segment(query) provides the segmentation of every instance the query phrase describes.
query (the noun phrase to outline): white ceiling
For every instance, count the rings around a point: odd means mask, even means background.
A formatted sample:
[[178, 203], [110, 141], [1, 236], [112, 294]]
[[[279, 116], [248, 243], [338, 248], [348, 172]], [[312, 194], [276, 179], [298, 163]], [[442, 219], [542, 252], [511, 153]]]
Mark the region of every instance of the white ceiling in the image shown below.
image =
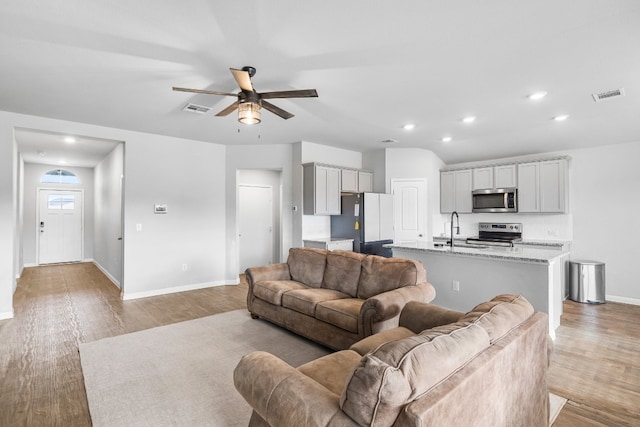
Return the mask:
[[[503, 0], [307, 1], [286, 0], [264, 1], [75, 0], [49, 1], [3, 0], [0, 4], [0, 106], [2, 110], [225, 144], [266, 144], [308, 141], [361, 151], [389, 147], [380, 141], [394, 139], [393, 147], [419, 147], [431, 150], [448, 164], [640, 140], [640, 3], [636, 0]], [[258, 68], [253, 83], [257, 91], [316, 88], [320, 98], [272, 100], [276, 105], [296, 115], [287, 121], [264, 111], [260, 126], [238, 125], [235, 114], [222, 118], [213, 115], [231, 103], [234, 98], [173, 92], [172, 85], [236, 93], [237, 87], [228, 69], [249, 65]], [[595, 103], [590, 94], [624, 87], [627, 96]], [[190, 102], [214, 108], [206, 115], [185, 112], [181, 109]], [[549, 94], [536, 103], [526, 97], [539, 89]], [[465, 115], [478, 116], [473, 125], [460, 122]], [[552, 117], [569, 113], [569, 120], [555, 123]], [[417, 126], [410, 132], [401, 128], [409, 121]], [[442, 136], [452, 136], [452, 142], [441, 143]]]

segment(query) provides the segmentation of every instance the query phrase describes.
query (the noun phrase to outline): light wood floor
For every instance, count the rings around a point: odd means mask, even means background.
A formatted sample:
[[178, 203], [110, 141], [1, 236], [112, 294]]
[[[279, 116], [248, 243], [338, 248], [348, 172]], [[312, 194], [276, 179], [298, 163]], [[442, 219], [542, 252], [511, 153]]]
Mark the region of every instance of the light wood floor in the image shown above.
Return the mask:
[[[14, 297], [15, 318], [0, 322], [0, 426], [91, 426], [78, 351], [78, 342], [84, 342], [205, 316], [245, 307], [246, 283], [122, 302], [117, 288], [91, 263], [26, 268]], [[592, 306], [568, 301], [556, 339], [549, 380], [551, 391], [569, 399], [553, 427], [580, 426], [640, 426], [640, 307], [614, 303]]]

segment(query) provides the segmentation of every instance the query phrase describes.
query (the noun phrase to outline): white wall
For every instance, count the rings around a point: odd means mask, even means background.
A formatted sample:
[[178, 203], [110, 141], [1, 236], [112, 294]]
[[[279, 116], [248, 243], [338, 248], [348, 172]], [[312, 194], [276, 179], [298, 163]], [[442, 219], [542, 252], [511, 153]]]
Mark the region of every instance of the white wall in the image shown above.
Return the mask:
[[252, 145], [228, 146], [226, 150], [225, 198], [226, 202], [226, 224], [225, 250], [228, 255], [226, 265], [226, 280], [231, 283], [237, 283], [238, 275], [237, 218], [236, 214], [237, 200], [237, 171], [244, 169], [265, 169], [281, 172], [282, 192], [281, 232], [282, 238], [282, 245], [280, 249], [280, 259], [286, 260], [289, 248], [292, 247], [292, 185], [293, 181], [292, 158], [292, 144], [278, 144], [276, 145]]
[[122, 178], [124, 171], [124, 146], [121, 142], [94, 168], [94, 196], [95, 202], [94, 216], [95, 220], [94, 231], [94, 242], [93, 257], [94, 261], [109, 278], [120, 287], [122, 280], [122, 241], [117, 239], [122, 237]]
[[49, 165], [25, 163], [24, 168], [24, 182], [22, 194], [24, 198], [24, 209], [23, 213], [24, 227], [22, 233], [24, 265], [29, 266], [36, 265], [38, 260], [37, 249], [38, 229], [37, 225], [39, 208], [38, 195], [38, 188], [49, 189], [83, 189], [83, 252], [82, 256], [85, 261], [93, 258], [94, 211], [94, 173], [92, 168], [63, 167], [62, 169], [75, 173], [80, 180], [80, 184], [42, 184], [40, 180], [43, 174], [52, 170], [59, 169], [61, 165]]
[[[226, 259], [225, 234], [225, 146], [190, 140], [6, 112], [0, 112], [0, 237], [0, 302], [0, 313], [11, 313], [13, 285], [15, 281], [15, 260], [13, 255], [18, 223], [14, 216], [18, 202], [13, 189], [16, 179], [18, 158], [13, 133], [15, 126], [58, 133], [83, 135], [126, 142], [125, 177], [124, 290], [126, 299], [216, 285], [224, 283]], [[164, 216], [153, 214], [153, 203], [167, 203], [170, 212]], [[185, 273], [181, 267], [184, 262], [189, 266]], [[136, 224], [142, 224], [142, 231], [136, 231]]]
[[16, 260], [14, 252], [16, 244], [17, 228], [16, 193], [15, 184], [19, 160], [13, 133], [13, 127], [8, 125], [6, 119], [0, 115], [0, 248], [0, 319], [13, 317], [12, 297], [15, 288], [16, 274], [15, 268]]
[[387, 148], [385, 151], [385, 192], [390, 194], [391, 188], [391, 179], [398, 179], [425, 178], [427, 182], [427, 209], [426, 228], [430, 238], [434, 229], [434, 223], [441, 223], [443, 217], [440, 213], [440, 207], [439, 203], [440, 197], [439, 171], [445, 165], [433, 152], [424, 149], [410, 148]]
[[386, 165], [385, 150], [383, 149], [366, 152], [362, 154], [362, 168], [373, 171], [374, 172], [373, 181], [373, 192], [380, 193], [384, 193], [386, 189], [385, 176]]

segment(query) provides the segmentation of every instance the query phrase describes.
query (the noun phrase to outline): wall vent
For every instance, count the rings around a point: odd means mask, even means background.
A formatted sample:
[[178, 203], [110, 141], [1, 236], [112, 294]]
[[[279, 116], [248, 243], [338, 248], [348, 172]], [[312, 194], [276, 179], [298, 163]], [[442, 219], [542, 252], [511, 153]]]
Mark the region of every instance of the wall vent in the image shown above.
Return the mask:
[[591, 94], [595, 102], [598, 102], [618, 97], [624, 96], [625, 95], [624, 88], [619, 88], [621, 89], [617, 89], [609, 91], [598, 93]]
[[204, 114], [210, 111], [211, 109], [212, 108], [191, 103], [189, 103], [183, 108], [183, 112], [184, 111], [192, 112], [200, 114]]

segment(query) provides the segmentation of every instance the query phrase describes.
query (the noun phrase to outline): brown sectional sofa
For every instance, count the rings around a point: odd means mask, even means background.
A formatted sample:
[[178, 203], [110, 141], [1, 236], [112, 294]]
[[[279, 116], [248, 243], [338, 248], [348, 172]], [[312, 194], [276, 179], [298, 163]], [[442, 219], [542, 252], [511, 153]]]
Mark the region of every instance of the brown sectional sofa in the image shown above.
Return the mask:
[[291, 248], [287, 262], [267, 266], [250, 268], [245, 271], [248, 284], [247, 307], [253, 316], [265, 319], [335, 350], [345, 349], [362, 338], [397, 326], [400, 312], [408, 301], [431, 302], [435, 296], [435, 289], [426, 280], [426, 271], [419, 261], [396, 258], [389, 258], [346, 251], [333, 251], [311, 248]]
[[234, 382], [237, 389], [254, 410], [249, 426], [460, 426], [525, 427], [548, 426], [549, 410], [547, 375], [551, 343], [548, 333], [548, 321], [546, 313], [536, 312], [524, 297], [515, 295], [500, 295], [466, 313], [455, 312], [430, 304], [411, 302], [405, 306], [400, 317], [400, 326], [363, 339], [347, 350], [339, 351], [295, 368], [267, 352], [255, 352], [244, 356], [234, 371]]

